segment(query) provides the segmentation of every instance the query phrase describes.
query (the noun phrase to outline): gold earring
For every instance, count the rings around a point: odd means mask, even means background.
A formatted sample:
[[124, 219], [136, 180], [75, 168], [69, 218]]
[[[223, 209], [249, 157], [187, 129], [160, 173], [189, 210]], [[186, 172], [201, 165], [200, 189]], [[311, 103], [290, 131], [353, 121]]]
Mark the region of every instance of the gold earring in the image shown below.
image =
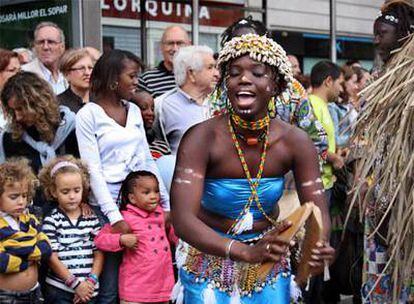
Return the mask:
[[115, 82], [111, 84], [109, 88], [113, 91], [117, 89], [118, 85], [118, 82]]

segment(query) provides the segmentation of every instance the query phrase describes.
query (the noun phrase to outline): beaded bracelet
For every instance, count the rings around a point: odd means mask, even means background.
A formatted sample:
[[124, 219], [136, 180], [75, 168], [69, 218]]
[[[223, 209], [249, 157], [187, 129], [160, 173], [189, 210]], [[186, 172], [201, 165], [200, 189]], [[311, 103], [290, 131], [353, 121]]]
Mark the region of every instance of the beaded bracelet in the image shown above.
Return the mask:
[[225, 257], [226, 259], [230, 259], [231, 261], [231, 255], [230, 257], [231, 251], [232, 246], [236, 240], [234, 239], [233, 239], [229, 241], [226, 247], [225, 253]]
[[67, 279], [66, 278], [65, 285], [72, 289], [75, 289], [80, 285], [81, 281], [76, 276], [72, 275]]
[[98, 281], [98, 278], [96, 274], [90, 273], [87, 278], [86, 280], [90, 282], [94, 285], [96, 285]]
[[75, 280], [77, 278], [73, 275], [70, 275], [65, 281], [65, 285], [69, 287], [70, 287]]

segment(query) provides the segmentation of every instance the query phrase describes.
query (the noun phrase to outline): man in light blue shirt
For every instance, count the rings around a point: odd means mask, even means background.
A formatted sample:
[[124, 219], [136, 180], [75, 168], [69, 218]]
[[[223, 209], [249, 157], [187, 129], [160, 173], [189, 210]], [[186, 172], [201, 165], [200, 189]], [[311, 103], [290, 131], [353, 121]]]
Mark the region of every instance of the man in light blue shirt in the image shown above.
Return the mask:
[[177, 88], [162, 95], [158, 101], [157, 105], [159, 124], [164, 135], [171, 148], [172, 154], [176, 154], [181, 139], [185, 132], [191, 127], [209, 118], [209, 108], [207, 96], [211, 93], [219, 79], [219, 72], [216, 67], [216, 63], [213, 57], [213, 50], [206, 46], [188, 46], [180, 48], [173, 61], [175, 79], [177, 84]]

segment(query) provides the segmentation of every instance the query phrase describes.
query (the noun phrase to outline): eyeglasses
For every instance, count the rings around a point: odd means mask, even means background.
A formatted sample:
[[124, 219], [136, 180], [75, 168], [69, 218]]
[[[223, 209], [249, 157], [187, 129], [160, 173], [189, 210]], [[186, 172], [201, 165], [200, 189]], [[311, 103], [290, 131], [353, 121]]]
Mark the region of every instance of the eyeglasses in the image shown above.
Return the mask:
[[88, 71], [92, 71], [93, 70], [93, 66], [83, 66], [81, 67], [75, 67], [68, 70], [73, 71], [75, 71], [85, 73], [88, 69]]
[[187, 44], [185, 41], [163, 41], [162, 43], [168, 47], [170, 48], [175, 46], [173, 45], [178, 45], [176, 46], [181, 47]]
[[35, 39], [34, 44], [38, 46], [45, 45], [46, 43], [51, 46], [56, 46], [62, 42], [53, 40], [46, 39], [42, 39], [44, 40], [36, 40]]

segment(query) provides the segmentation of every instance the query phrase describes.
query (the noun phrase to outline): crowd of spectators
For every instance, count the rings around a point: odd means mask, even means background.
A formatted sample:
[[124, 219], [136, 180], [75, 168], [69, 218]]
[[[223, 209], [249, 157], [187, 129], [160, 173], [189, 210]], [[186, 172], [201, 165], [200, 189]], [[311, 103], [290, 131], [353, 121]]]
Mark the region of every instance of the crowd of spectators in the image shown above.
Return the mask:
[[[24, 218], [38, 239], [39, 251], [33, 261], [49, 259], [46, 280], [45, 273], [33, 277], [32, 261], [24, 267], [11, 259], [20, 259], [5, 249], [4, 240], [0, 239], [0, 283], [10, 274], [31, 273], [22, 282], [23, 290], [11, 279], [7, 286], [21, 297], [28, 297], [28, 303], [37, 303], [32, 296], [40, 297], [38, 279], [46, 301], [52, 303], [93, 303], [116, 303], [121, 295], [121, 302], [151, 302], [168, 303], [173, 284], [171, 247], [178, 244], [171, 222], [169, 192], [181, 139], [188, 130], [216, 114], [211, 103], [214, 89], [221, 86], [223, 102], [227, 102], [226, 88], [221, 78], [225, 71], [219, 71], [213, 50], [206, 46], [192, 45], [187, 32], [177, 25], [167, 27], [163, 32], [160, 47], [164, 59], [154, 68], [145, 70], [140, 58], [128, 51], [114, 50], [103, 54], [93, 48], [66, 49], [64, 32], [53, 22], [42, 22], [35, 27], [32, 51], [21, 47], [13, 50], [0, 49], [0, 89], [2, 110], [0, 114], [0, 225], [18, 230], [15, 217], [8, 218], [4, 195], [19, 186], [27, 195], [21, 199], [21, 210], [26, 208], [28, 197], [34, 201], [29, 210], [39, 218]], [[350, 181], [354, 178], [356, 156], [352, 152], [356, 144], [353, 131], [365, 104], [359, 93], [371, 79], [371, 74], [356, 61], [349, 61], [341, 67], [324, 59], [313, 66], [310, 75], [303, 75], [300, 62], [295, 55], [289, 54], [294, 79], [294, 95], [275, 101], [275, 116], [304, 130], [313, 141], [319, 156], [321, 179], [331, 213], [333, 246], [340, 249], [341, 241], [337, 231], [342, 232]], [[305, 303], [337, 303], [340, 293], [335, 289], [335, 278], [330, 285], [313, 278], [304, 294]], [[264, 26], [250, 17], [237, 22], [223, 34], [223, 44], [231, 39], [248, 33], [268, 35]], [[39, 176], [42, 185], [30, 197], [35, 176]], [[134, 267], [148, 267], [159, 272], [139, 270], [140, 278], [134, 277]], [[44, 247], [44, 236], [38, 220], [44, 225], [43, 229], [50, 241], [50, 248]], [[139, 246], [149, 246], [132, 256], [125, 253]], [[0, 299], [13, 299], [13, 294], [3, 293], [1, 286]], [[128, 290], [128, 282], [140, 282], [136, 290]], [[80, 255], [81, 247], [86, 251], [87, 264]], [[20, 172], [32, 172], [34, 178], [21, 176]], [[288, 182], [284, 189], [294, 191], [295, 187]], [[358, 302], [359, 294], [353, 289], [354, 300]], [[26, 287], [35, 281], [36, 285], [27, 292]], [[137, 231], [142, 234], [137, 238], [133, 235]], [[168, 275], [159, 275], [163, 268]], [[337, 277], [344, 275], [338, 270]]]

